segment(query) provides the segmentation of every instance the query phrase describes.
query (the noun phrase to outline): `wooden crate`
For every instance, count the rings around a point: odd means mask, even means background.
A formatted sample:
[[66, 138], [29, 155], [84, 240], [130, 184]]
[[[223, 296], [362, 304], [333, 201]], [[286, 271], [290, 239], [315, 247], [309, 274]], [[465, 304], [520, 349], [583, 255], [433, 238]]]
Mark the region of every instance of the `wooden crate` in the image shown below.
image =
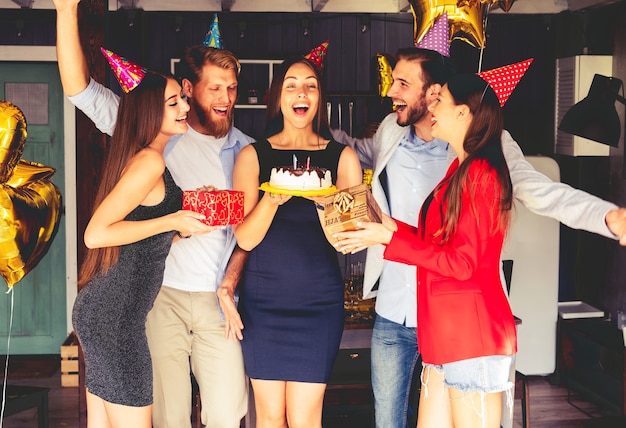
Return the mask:
[[77, 387], [79, 384], [79, 379], [78, 340], [73, 331], [66, 339], [60, 347], [61, 361], [61, 385], [64, 387]]

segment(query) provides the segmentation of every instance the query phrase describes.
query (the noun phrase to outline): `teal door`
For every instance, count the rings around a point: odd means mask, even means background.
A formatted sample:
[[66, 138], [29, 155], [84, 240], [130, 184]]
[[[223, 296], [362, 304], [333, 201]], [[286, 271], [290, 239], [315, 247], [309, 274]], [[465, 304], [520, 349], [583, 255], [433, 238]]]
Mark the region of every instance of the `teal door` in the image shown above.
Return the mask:
[[[8, 288], [4, 279], [0, 277], [0, 354], [58, 354], [60, 346], [67, 335], [66, 318], [66, 305], [65, 216], [62, 215], [58, 231], [47, 253], [36, 266], [20, 281], [14, 285], [13, 295], [4, 293]], [[63, 95], [56, 63], [40, 62], [0, 62], [0, 100], [6, 100], [19, 107], [26, 117], [28, 135], [21, 159], [39, 163], [57, 169], [51, 180], [65, 195], [64, 182], [65, 169], [64, 160], [63, 109]], [[7, 352], [10, 329], [10, 347]], [[65, 200], [62, 204], [63, 212]]]

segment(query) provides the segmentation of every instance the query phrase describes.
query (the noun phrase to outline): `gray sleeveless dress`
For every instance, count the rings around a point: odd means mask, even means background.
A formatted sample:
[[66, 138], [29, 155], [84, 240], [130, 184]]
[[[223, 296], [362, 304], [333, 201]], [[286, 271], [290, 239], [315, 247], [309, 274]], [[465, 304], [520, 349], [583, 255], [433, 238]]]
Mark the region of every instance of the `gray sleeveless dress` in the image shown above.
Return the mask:
[[[152, 404], [152, 368], [145, 330], [146, 315], [152, 307], [162, 283], [165, 261], [172, 243], [174, 231], [153, 236], [131, 244], [121, 246], [118, 263], [107, 272], [96, 276], [79, 292], [73, 308], [72, 319], [74, 330], [79, 340], [84, 354], [85, 368], [85, 385], [89, 392], [109, 402], [129, 406], [146, 406]], [[125, 219], [134, 221], [155, 218], [180, 210], [182, 206], [182, 191], [174, 182], [167, 168], [164, 173], [165, 195], [163, 202], [153, 206], [138, 206]]]

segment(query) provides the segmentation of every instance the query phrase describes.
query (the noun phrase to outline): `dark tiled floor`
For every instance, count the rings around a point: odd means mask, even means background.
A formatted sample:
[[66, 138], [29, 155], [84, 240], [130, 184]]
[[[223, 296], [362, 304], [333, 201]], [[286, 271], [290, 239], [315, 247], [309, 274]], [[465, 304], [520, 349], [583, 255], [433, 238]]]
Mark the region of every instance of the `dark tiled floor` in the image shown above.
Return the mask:
[[[538, 428], [625, 428], [626, 424], [623, 419], [619, 419], [606, 415], [601, 407], [584, 399], [575, 393], [570, 392], [568, 401], [568, 391], [564, 387], [552, 385], [544, 377], [529, 377], [531, 422], [530, 427]], [[79, 428], [78, 404], [79, 396], [77, 387], [61, 387], [61, 376], [59, 368], [49, 377], [26, 377], [9, 379], [10, 384], [50, 387], [49, 398], [49, 428]], [[344, 428], [362, 428], [369, 425], [369, 419], [371, 412], [366, 409], [353, 409], [344, 413], [353, 415], [351, 419], [341, 419], [341, 409], [336, 409], [339, 413], [339, 419], [335, 417], [332, 423], [328, 423], [325, 428], [339, 427]], [[37, 415], [35, 409], [30, 409], [5, 418], [1, 425], [4, 428], [37, 428]], [[522, 428], [521, 407], [521, 400], [515, 400], [513, 428]]]

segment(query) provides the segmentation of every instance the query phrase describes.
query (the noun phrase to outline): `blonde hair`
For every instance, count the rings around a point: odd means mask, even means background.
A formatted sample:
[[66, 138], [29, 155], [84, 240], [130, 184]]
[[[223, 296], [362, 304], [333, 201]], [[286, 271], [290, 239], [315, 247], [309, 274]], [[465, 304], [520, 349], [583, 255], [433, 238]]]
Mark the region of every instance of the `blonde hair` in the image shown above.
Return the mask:
[[234, 71], [238, 78], [241, 68], [240, 61], [228, 50], [196, 45], [186, 49], [181, 60], [178, 77], [182, 79], [187, 79], [194, 85], [202, 79], [202, 74], [204, 65], [211, 64], [225, 69]]

